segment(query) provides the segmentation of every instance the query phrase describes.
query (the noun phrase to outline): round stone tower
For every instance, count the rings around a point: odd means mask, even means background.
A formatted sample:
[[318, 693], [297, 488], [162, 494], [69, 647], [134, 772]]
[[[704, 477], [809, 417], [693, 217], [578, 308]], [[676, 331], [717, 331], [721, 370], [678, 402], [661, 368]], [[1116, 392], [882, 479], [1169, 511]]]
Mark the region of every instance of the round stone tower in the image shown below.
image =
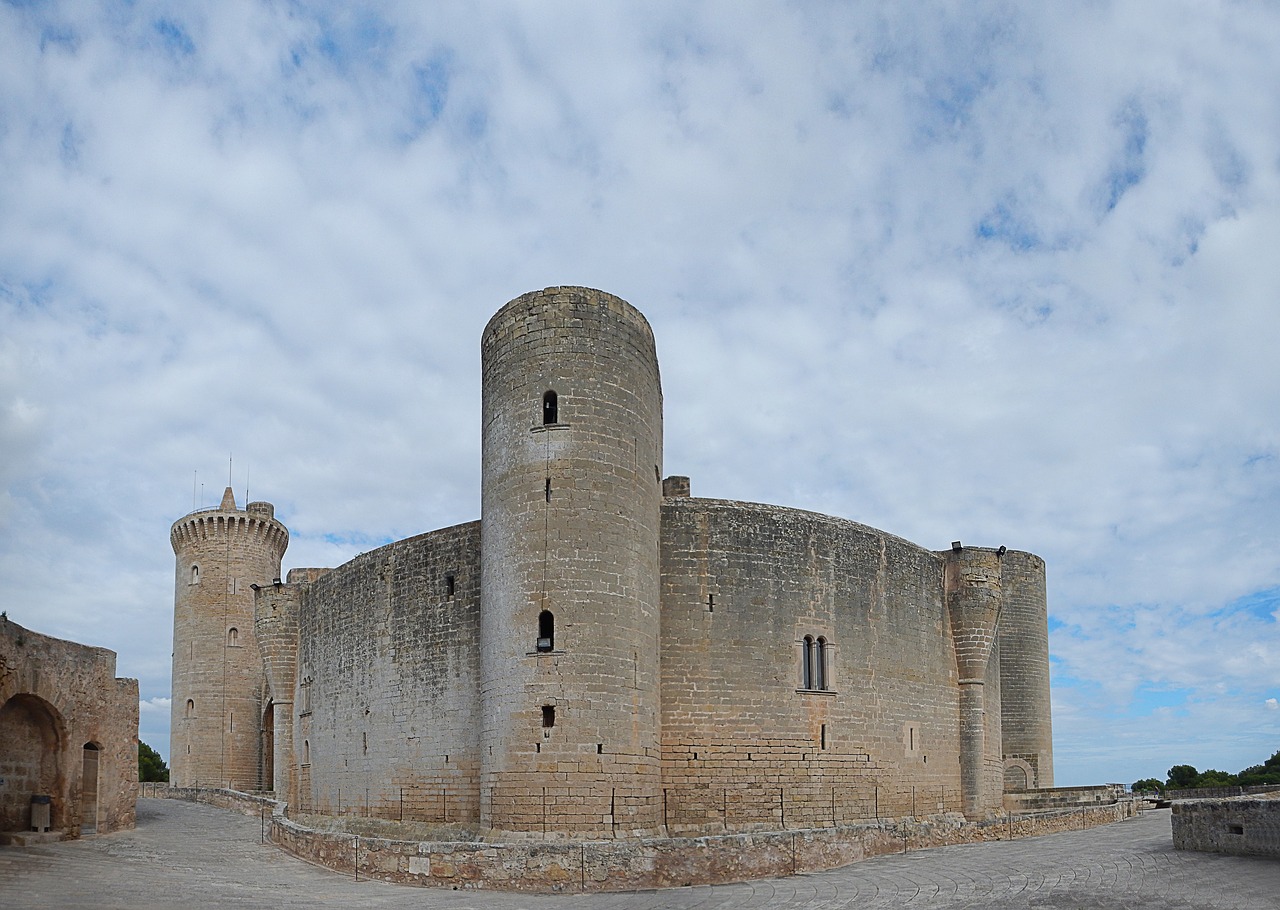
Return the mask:
[[659, 742], [659, 528], [662, 452], [662, 393], [652, 331], [642, 314], [620, 298], [587, 288], [550, 288], [513, 299], [492, 318], [483, 334], [481, 668], [481, 822], [489, 828], [598, 837], [656, 831], [661, 822]]
[[1045, 564], [1041, 558], [1026, 552], [1008, 551], [1003, 560], [1002, 578], [1004, 605], [1000, 623], [999, 641], [1003, 755], [1005, 763], [1005, 782], [1008, 789], [1050, 788], [1054, 786]]
[[237, 508], [232, 490], [228, 487], [218, 508], [193, 512], [173, 524], [170, 538], [176, 557], [170, 760], [173, 786], [224, 786], [242, 790], [270, 789], [272, 781], [263, 779], [263, 718], [268, 706], [263, 703], [263, 667], [254, 631], [254, 585], [269, 585], [280, 576], [281, 561], [289, 540], [286, 528], [274, 518], [274, 507], [268, 502], [250, 502], [243, 512]]

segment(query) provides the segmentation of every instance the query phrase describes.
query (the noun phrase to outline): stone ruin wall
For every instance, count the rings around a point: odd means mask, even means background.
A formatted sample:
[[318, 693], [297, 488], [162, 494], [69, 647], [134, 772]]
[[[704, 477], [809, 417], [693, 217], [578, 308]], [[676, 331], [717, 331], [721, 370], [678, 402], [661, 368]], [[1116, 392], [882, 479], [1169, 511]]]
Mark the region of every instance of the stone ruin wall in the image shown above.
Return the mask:
[[296, 808], [304, 812], [369, 815], [381, 818], [474, 825], [478, 820], [479, 730], [479, 522], [471, 522], [385, 545], [317, 578], [301, 588], [293, 747], [298, 776]]
[[[878, 817], [925, 815], [960, 810], [957, 675], [942, 599], [941, 564], [936, 555], [900, 539], [849, 521], [788, 508], [700, 499], [668, 498], [663, 507], [663, 759], [667, 825], [672, 834], [835, 826]], [[829, 641], [830, 691], [801, 690], [801, 647], [805, 635]]]
[[[139, 697], [137, 680], [115, 677], [116, 654], [108, 649], [92, 647], [32, 632], [6, 618], [0, 618], [0, 781], [0, 832], [30, 830], [32, 795], [51, 795], [51, 828], [78, 837], [82, 825], [94, 826], [102, 833], [134, 827], [137, 794]], [[96, 760], [97, 813], [93, 818], [93, 781], [86, 787], [85, 773]], [[86, 745], [91, 743], [99, 748], [86, 765]]]

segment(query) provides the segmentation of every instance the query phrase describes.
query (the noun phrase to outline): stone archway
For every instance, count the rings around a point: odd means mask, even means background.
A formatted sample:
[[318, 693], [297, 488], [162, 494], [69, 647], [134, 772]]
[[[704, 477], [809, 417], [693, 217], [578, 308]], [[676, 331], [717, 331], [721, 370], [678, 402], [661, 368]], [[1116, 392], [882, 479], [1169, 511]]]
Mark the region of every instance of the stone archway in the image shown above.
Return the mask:
[[1034, 770], [1024, 759], [1006, 758], [1004, 762], [1004, 792], [1022, 792], [1036, 788], [1036, 778]]
[[46, 701], [34, 695], [20, 694], [9, 698], [0, 708], [0, 764], [7, 766], [5, 786], [0, 787], [0, 831], [24, 831], [30, 828], [32, 795], [52, 796], [51, 829], [57, 830], [65, 824], [66, 807], [64, 803], [65, 786], [61, 758], [64, 739], [63, 723], [56, 709]]

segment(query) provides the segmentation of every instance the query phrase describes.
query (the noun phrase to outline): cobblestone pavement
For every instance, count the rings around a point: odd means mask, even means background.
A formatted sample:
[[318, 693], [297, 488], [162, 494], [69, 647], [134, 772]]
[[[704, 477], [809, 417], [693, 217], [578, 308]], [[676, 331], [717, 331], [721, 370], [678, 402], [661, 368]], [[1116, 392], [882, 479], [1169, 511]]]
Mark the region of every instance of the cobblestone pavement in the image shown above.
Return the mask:
[[747, 907], [828, 910], [839, 908], [1070, 908], [1074, 910], [1209, 910], [1275, 910], [1280, 907], [1280, 861], [1173, 851], [1168, 810], [1154, 811], [1110, 826], [1009, 842], [965, 845], [876, 858], [834, 871], [732, 885], [590, 895], [521, 895], [490, 891], [451, 891], [362, 881], [305, 863], [259, 841], [260, 821], [227, 811], [175, 800], [141, 799], [136, 831], [28, 848], [0, 848], [0, 909], [15, 910], [62, 908], [284, 908], [316, 907], [381, 908], [633, 910], [710, 910]]

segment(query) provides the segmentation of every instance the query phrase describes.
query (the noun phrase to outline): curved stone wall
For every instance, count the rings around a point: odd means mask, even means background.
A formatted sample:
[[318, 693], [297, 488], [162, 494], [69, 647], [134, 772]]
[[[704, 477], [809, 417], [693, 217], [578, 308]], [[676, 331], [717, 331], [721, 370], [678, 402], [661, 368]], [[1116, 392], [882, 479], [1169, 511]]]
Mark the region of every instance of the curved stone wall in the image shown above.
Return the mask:
[[[931, 814], [960, 808], [957, 670], [942, 595], [942, 561], [937, 555], [907, 541], [857, 523], [796, 509], [703, 499], [668, 498], [663, 505], [663, 753], [668, 823], [671, 833], [842, 824], [865, 818]], [[826, 642], [827, 678], [823, 686], [803, 684], [806, 639]]]
[[479, 522], [473, 522], [398, 541], [360, 556], [303, 586], [299, 611], [298, 673], [295, 696], [294, 757], [297, 764], [298, 810], [335, 814], [356, 812], [382, 818], [473, 824], [478, 820], [479, 706], [477, 701], [479, 648]]

